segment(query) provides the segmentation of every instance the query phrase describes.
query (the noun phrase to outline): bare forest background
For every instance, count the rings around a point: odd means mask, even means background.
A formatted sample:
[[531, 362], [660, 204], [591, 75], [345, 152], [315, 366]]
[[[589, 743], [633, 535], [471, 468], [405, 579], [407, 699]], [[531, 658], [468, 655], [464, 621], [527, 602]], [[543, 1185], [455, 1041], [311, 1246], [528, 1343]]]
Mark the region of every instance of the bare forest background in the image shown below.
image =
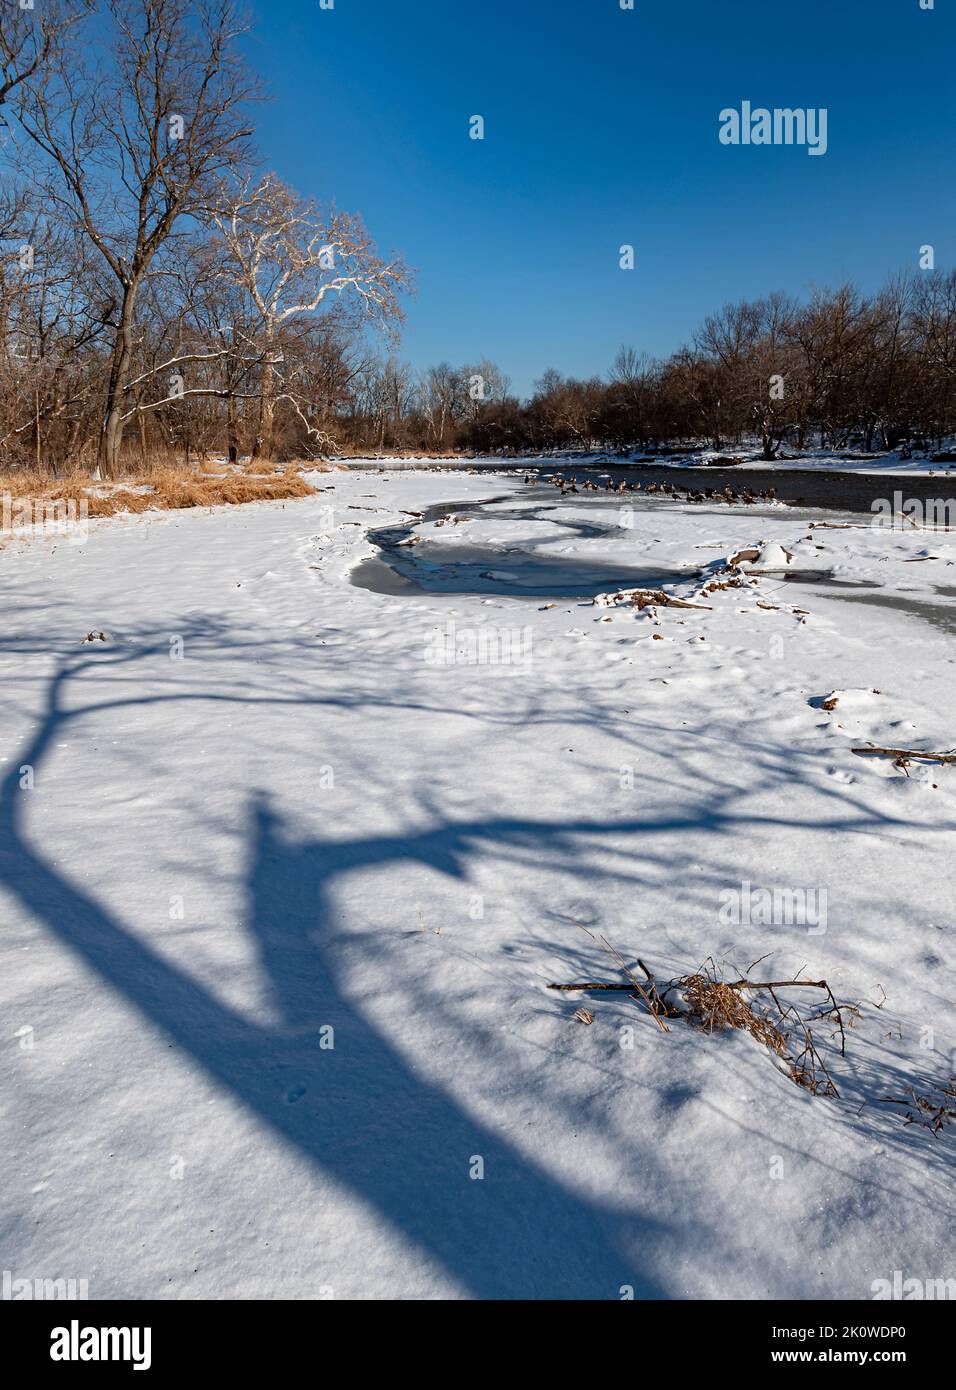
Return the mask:
[[873, 295], [846, 284], [797, 300], [782, 294], [726, 306], [705, 319], [692, 342], [662, 361], [622, 347], [606, 375], [578, 381], [547, 370], [525, 402], [511, 393], [506, 375], [489, 360], [415, 370], [397, 353], [403, 302], [414, 276], [400, 256], [380, 254], [360, 217], [306, 198], [258, 165], [253, 114], [264, 95], [239, 56], [247, 22], [231, 0], [42, 0], [31, 10], [19, 0], [0, 0], [0, 468], [60, 477], [99, 468], [102, 478], [137, 472], [149, 464], [215, 456], [283, 461], [383, 451], [506, 452], [598, 447], [622, 451], [702, 443], [718, 450], [754, 437], [768, 460], [784, 449], [937, 447], [956, 430], [956, 274], [926, 269], [893, 276]]

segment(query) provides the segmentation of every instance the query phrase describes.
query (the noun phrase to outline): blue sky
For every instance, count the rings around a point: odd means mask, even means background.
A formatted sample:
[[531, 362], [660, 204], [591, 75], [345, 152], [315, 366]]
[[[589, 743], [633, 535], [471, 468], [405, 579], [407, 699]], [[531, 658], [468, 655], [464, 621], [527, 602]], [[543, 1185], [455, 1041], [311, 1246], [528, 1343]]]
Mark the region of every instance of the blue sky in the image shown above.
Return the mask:
[[[956, 0], [938, 0], [932, 12], [912, 0], [641, 0], [625, 12], [616, 0], [337, 0], [330, 11], [314, 0], [253, 0], [257, 21], [248, 56], [273, 93], [258, 120], [262, 160], [301, 192], [361, 213], [382, 250], [399, 250], [417, 270], [417, 296], [409, 301], [401, 351], [415, 366], [493, 358], [523, 395], [547, 366], [580, 376], [604, 373], [620, 343], [664, 355], [689, 338], [703, 315], [729, 300], [779, 289], [795, 293], [848, 278], [873, 289], [889, 271], [917, 267], [918, 247], [931, 243], [940, 267], [953, 264], [956, 206], [954, 144]], [[718, 113], [747, 99], [756, 105], [828, 109], [828, 152], [819, 158], [798, 147], [726, 147], [718, 142]], [[484, 141], [468, 139], [468, 120], [477, 113], [487, 122]], [[618, 247], [634, 245], [636, 269], [619, 269]]]

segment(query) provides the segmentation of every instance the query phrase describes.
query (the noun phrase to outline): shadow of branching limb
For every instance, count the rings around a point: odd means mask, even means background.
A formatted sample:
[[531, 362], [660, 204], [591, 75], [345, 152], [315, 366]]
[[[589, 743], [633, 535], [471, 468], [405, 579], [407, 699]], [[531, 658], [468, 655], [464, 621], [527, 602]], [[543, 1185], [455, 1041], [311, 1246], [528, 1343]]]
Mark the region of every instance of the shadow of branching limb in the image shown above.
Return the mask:
[[[329, 1178], [352, 1192], [410, 1242], [462, 1292], [483, 1298], [617, 1298], [621, 1285], [632, 1285], [637, 1298], [664, 1296], [653, 1275], [634, 1268], [625, 1251], [664, 1234], [650, 1218], [622, 1217], [585, 1200], [463, 1109], [447, 1092], [415, 1075], [383, 1034], [339, 987], [328, 892], [338, 874], [407, 857], [458, 877], [469, 852], [469, 834], [331, 842], [288, 843], [279, 817], [262, 796], [254, 799], [249, 830], [247, 889], [250, 927], [277, 1006], [278, 1022], [266, 1027], [226, 1006], [181, 968], [163, 958], [88, 892], [70, 881], [32, 844], [23, 824], [25, 799], [15, 770], [4, 779], [0, 800], [3, 881], [24, 907], [232, 1097], [238, 1099], [272, 1134], [291, 1144], [314, 1164], [317, 1183]], [[69, 721], [130, 703], [129, 694], [93, 707], [76, 698], [90, 669], [105, 674], [100, 657], [68, 658], [50, 683], [45, 716], [19, 761], [39, 768]], [[335, 1027], [335, 1050], [321, 1051], [318, 1029], [325, 1024]], [[305, 1217], [302, 1240], [321, 1246], [322, 1230]], [[485, 1179], [472, 1182], [468, 1170], [474, 1155], [483, 1158]], [[121, 671], [134, 656], [125, 652], [113, 664]]]
[[[31, 842], [16, 766], [42, 767], [56, 743], [77, 720], [108, 728], [120, 711], [137, 711], [136, 737], [149, 749], [148, 712], [164, 705], [212, 716], [231, 707], [308, 715], [317, 725], [344, 710], [361, 719], [434, 712], [503, 729], [556, 722], [601, 723], [609, 741], [660, 740], [661, 729], [575, 699], [530, 712], [504, 693], [497, 708], [475, 713], [454, 707], [455, 691], [417, 678], [402, 688], [383, 688], [380, 666], [353, 642], [325, 652], [319, 684], [315, 650], [291, 635], [267, 643], [206, 619], [181, 628], [195, 660], [195, 675], [155, 664], [168, 640], [128, 635], [114, 646], [64, 657], [45, 691], [43, 713], [0, 791], [0, 870], [19, 904], [209, 1076], [225, 1097], [239, 1101], [271, 1137], [291, 1145], [312, 1163], [316, 1181], [351, 1193], [418, 1252], [408, 1289], [451, 1288], [481, 1298], [615, 1298], [626, 1284], [641, 1298], [665, 1297], [670, 1227], [635, 1200], [598, 1202], [547, 1169], [445, 1087], [416, 1071], [363, 1002], [347, 989], [333, 901], [342, 882], [383, 866], [437, 873], [450, 883], [463, 882], [482, 861], [585, 878], [589, 891], [612, 881], [632, 888], [655, 855], [662, 873], [682, 846], [701, 837], [732, 860], [738, 831], [780, 827], [817, 836], [882, 828], [895, 823], [852, 788], [822, 788], [812, 820], [789, 814], [787, 790], [813, 771], [778, 747], [740, 746], [749, 735], [728, 718], [727, 727], [675, 733], [665, 784], [655, 784], [656, 800], [643, 815], [592, 819], [574, 813], [550, 820], [507, 814], [450, 818], [435, 804], [424, 829], [323, 838], [295, 836], [272, 800], [253, 793], [247, 819], [243, 915], [274, 1005], [268, 1024], [230, 1007], [56, 866], [56, 849]], [[757, 810], [747, 791], [706, 775], [695, 756], [708, 739], [727, 747], [730, 738], [777, 795]], [[526, 1074], [521, 1081], [544, 1128], [558, 1108]], [[461, 1048], [476, 1047], [476, 1029], [466, 1018], [448, 1028]], [[302, 1240], [321, 1247], [322, 1217], [304, 1213]], [[319, 1029], [334, 1027], [335, 1049], [320, 1049]], [[485, 1180], [468, 1177], [474, 1155], [484, 1160]], [[411, 1003], [412, 1015], [429, 1007], [427, 988]], [[296, 722], [293, 745], [311, 746]]]

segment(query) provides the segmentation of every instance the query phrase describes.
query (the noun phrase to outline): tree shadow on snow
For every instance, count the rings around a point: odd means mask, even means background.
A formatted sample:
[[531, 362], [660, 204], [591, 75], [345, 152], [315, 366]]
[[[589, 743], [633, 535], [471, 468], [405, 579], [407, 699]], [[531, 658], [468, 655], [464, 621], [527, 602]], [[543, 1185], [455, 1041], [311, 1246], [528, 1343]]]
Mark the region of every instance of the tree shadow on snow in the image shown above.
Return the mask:
[[[638, 1299], [666, 1296], [652, 1274], [634, 1268], [625, 1250], [640, 1241], [657, 1243], [663, 1233], [653, 1219], [601, 1208], [565, 1186], [464, 1110], [444, 1090], [416, 1074], [337, 982], [329, 890], [337, 875], [357, 868], [409, 858], [458, 878], [465, 872], [466, 841], [453, 832], [404, 841], [387, 836], [358, 841], [287, 841], [281, 819], [261, 795], [253, 802], [248, 861], [249, 923], [280, 1019], [272, 1028], [241, 1016], [123, 927], [124, 923], [35, 851], [22, 829], [24, 797], [19, 788], [18, 767], [25, 762], [37, 768], [75, 709], [64, 711], [65, 684], [85, 663], [68, 661], [53, 684], [47, 721], [4, 782], [0, 799], [0, 867], [4, 881], [30, 915], [38, 919], [271, 1130], [311, 1160], [319, 1174], [350, 1190], [450, 1276], [463, 1292], [479, 1298], [615, 1299], [628, 1284]], [[475, 1155], [483, 1159], [485, 1179], [472, 1181], [468, 1171]], [[334, 1027], [334, 1049], [320, 1049], [320, 1028]], [[321, 1240], [321, 1231], [303, 1230], [303, 1240]]]
[[[339, 982], [332, 895], [341, 876], [382, 865], [412, 864], [463, 881], [477, 848], [535, 856], [539, 864], [560, 864], [578, 839], [711, 832], [732, 839], [736, 825], [776, 823], [765, 814], [755, 818], [726, 787], [721, 798], [711, 788], [684, 814], [553, 822], [488, 817], [440, 824], [406, 834], [294, 841], [275, 807], [260, 794], [252, 804], [248, 856], [248, 923], [273, 994], [278, 1023], [266, 1026], [235, 1011], [158, 953], [35, 849], [26, 833], [17, 769], [25, 762], [38, 769], [71, 719], [162, 701], [218, 701], [239, 704], [408, 708], [408, 700], [370, 691], [356, 697], [308, 688], [260, 693], [246, 685], [228, 690], [157, 683], [157, 694], [127, 693], [121, 677], [131, 662], [167, 649], [164, 641], [66, 658], [49, 687], [46, 716], [3, 783], [0, 799], [0, 871], [26, 911], [42, 922], [248, 1111], [315, 1164], [316, 1177], [350, 1190], [466, 1293], [479, 1298], [617, 1298], [625, 1284], [641, 1299], [669, 1296], [650, 1268], [634, 1268], [634, 1250], [664, 1268], [669, 1230], [649, 1213], [590, 1200], [544, 1170], [411, 1067]], [[805, 827], [818, 833], [865, 828], [886, 821], [851, 795], [827, 790], [832, 814]], [[81, 706], [73, 689], [84, 677], [109, 680], [118, 669], [119, 692]], [[198, 628], [192, 645], [205, 640], [220, 652], [225, 634]], [[484, 1160], [485, 1179], [473, 1182], [468, 1175], [473, 1155]], [[319, 1048], [322, 1026], [335, 1028], [334, 1050]], [[303, 1240], [321, 1239], [321, 1232], [304, 1231]]]

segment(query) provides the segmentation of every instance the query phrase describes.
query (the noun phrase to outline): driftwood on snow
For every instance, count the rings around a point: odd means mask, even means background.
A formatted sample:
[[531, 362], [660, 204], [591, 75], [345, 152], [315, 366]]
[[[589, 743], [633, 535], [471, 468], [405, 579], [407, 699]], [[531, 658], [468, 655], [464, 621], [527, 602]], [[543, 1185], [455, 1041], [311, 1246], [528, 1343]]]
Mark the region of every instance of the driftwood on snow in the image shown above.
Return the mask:
[[618, 591], [612, 594], [599, 594], [593, 602], [602, 606], [610, 606], [629, 602], [640, 610], [650, 606], [670, 606], [679, 608], [712, 611], [712, 606], [693, 602], [672, 596], [661, 590], [635, 588]]

